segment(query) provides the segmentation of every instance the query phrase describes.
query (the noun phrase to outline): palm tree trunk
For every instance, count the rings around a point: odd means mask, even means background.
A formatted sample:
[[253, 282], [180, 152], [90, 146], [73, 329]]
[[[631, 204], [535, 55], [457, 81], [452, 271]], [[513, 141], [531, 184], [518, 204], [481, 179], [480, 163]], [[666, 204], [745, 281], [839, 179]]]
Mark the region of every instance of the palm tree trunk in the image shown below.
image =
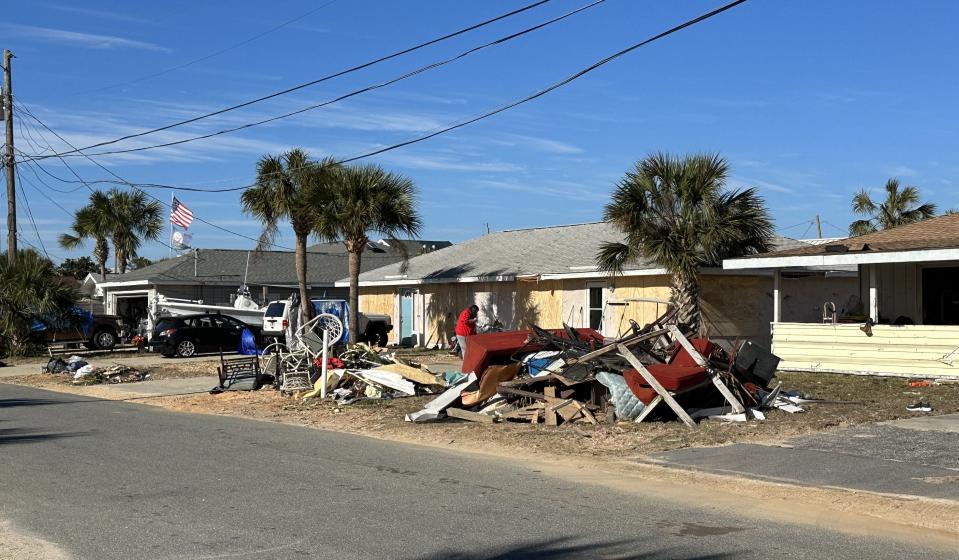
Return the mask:
[[692, 331], [698, 333], [701, 327], [701, 312], [699, 295], [700, 289], [698, 275], [694, 274], [676, 272], [671, 275], [672, 292], [671, 301], [677, 306], [678, 312], [677, 320], [681, 324], [687, 325]]
[[106, 281], [106, 264], [109, 257], [109, 248], [105, 239], [97, 239], [94, 251], [94, 255], [100, 267], [101, 280]]
[[301, 325], [312, 318], [312, 306], [306, 285], [307, 267], [306, 251], [307, 235], [302, 235], [296, 234], [295, 261], [295, 265], [300, 296], [301, 312]]
[[119, 274], [125, 274], [127, 267], [127, 256], [125, 251], [118, 249], [116, 252], [116, 263]]
[[349, 264], [349, 343], [354, 344], [357, 342], [359, 333], [359, 292], [358, 279], [361, 267], [361, 256], [363, 249], [363, 245], [360, 245], [358, 249], [352, 246], [348, 246]]

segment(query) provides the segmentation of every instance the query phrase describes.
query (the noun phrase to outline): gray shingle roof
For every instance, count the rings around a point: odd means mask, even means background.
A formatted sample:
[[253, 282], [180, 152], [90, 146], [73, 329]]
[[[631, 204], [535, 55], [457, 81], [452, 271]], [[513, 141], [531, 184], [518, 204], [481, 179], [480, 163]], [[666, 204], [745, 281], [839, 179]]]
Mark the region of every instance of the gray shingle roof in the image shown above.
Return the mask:
[[[423, 255], [409, 259], [406, 270], [401, 270], [402, 262], [360, 274], [360, 282], [452, 279], [466, 277], [491, 277], [590, 272], [595, 265], [596, 256], [603, 242], [623, 241], [622, 233], [606, 222], [591, 223], [504, 231], [492, 233]], [[636, 270], [658, 268], [649, 262], [635, 262], [625, 266], [624, 270]], [[775, 245], [801, 246], [802, 242], [786, 238], [776, 238]]]
[[[417, 256], [423, 253], [444, 248], [453, 244], [449, 241], [429, 240], [408, 239], [406, 240], [398, 240], [406, 249], [408, 256]], [[369, 243], [364, 255], [371, 254], [380, 254], [387, 253], [401, 256], [401, 252], [395, 248], [390, 246], [390, 243], [384, 240], [374, 240]], [[311, 252], [322, 252], [338, 254], [345, 254], [347, 250], [343, 242], [322, 242], [308, 247], [307, 250]]]
[[[195, 268], [194, 254], [190, 253], [169, 259], [123, 274], [108, 274], [105, 282], [118, 282], [147, 280], [153, 283], [174, 282], [221, 282], [235, 284], [243, 282], [248, 250], [212, 249], [206, 250], [200, 249], [197, 255]], [[295, 253], [286, 251], [250, 252], [249, 271], [246, 281], [252, 285], [293, 285], [297, 284], [295, 270]], [[312, 285], [332, 285], [335, 281], [348, 275], [348, 256], [343, 254], [311, 253], [307, 252], [307, 280]], [[384, 254], [364, 254], [362, 260], [362, 270], [370, 270], [400, 261], [400, 257]], [[94, 275], [98, 281], [100, 275]]]

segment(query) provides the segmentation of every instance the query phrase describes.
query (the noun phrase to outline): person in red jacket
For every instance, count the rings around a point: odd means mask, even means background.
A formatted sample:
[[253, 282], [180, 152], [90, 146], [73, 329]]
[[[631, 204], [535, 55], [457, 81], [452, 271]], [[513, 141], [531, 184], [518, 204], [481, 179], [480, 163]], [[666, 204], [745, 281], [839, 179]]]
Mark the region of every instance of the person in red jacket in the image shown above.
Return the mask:
[[476, 326], [479, 307], [476, 305], [472, 305], [466, 308], [460, 313], [455, 329], [459, 351], [461, 357], [465, 356], [466, 336], [476, 335]]

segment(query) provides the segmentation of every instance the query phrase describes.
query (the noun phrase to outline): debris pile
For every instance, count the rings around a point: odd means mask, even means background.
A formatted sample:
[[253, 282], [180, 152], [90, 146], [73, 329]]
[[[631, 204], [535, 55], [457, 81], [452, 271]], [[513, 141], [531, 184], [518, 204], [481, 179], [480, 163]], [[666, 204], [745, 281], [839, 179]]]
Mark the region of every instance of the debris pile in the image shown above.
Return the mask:
[[801, 402], [813, 402], [797, 394], [781, 391], [773, 378], [780, 359], [751, 342], [731, 345], [724, 342], [694, 337], [676, 321], [674, 308], [643, 328], [634, 322], [628, 335], [610, 341], [592, 329], [542, 329], [534, 326], [527, 330], [469, 336], [462, 370], [470, 375], [449, 388], [422, 410], [407, 415], [406, 421], [419, 422], [448, 418], [477, 422], [523, 422], [550, 425], [623, 421], [641, 422], [653, 417], [678, 418], [692, 428], [703, 418], [725, 421], [765, 420], [764, 410], [774, 407], [790, 412], [802, 412]]
[[40, 369], [44, 373], [63, 375], [72, 375], [72, 383], [76, 385], [82, 385], [106, 383], [125, 383], [142, 381], [149, 378], [151, 374], [120, 364], [107, 367], [100, 367], [89, 363], [79, 356], [73, 355], [65, 361], [56, 357], [52, 358]]
[[[327, 380], [326, 391], [338, 404], [345, 405], [365, 400], [391, 398], [398, 398], [441, 393], [467, 376], [457, 373], [433, 372], [426, 366], [396, 357], [395, 354], [377, 352], [368, 345], [360, 343], [349, 348], [337, 357], [330, 357], [327, 361]], [[299, 394], [304, 398], [317, 397], [321, 384], [322, 358], [314, 358], [307, 367], [311, 391]], [[295, 393], [299, 391], [286, 389], [290, 384], [279, 374], [277, 388], [286, 392]]]

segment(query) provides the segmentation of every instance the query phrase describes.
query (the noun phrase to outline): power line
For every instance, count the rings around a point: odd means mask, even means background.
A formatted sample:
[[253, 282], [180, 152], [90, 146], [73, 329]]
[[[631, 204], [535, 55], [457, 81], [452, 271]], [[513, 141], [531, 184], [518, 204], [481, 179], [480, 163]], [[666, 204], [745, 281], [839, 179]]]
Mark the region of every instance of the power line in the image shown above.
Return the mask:
[[242, 41], [203, 56], [175, 66], [123, 82], [116, 83], [98, 88], [94, 89], [77, 92], [77, 95], [101, 92], [110, 89], [121, 86], [134, 84], [170, 73], [210, 59], [255, 41], [265, 36], [299, 21], [335, 3], [338, 0], [330, 0], [320, 6]]
[[[193, 117], [160, 127], [89, 145], [82, 148], [73, 148], [58, 155], [82, 152], [92, 149], [143, 136], [166, 130], [222, 114], [309, 87], [374, 65], [409, 53], [463, 34], [529, 10], [547, 3], [552, 0], [537, 0], [537, 1], [514, 10], [416, 45], [334, 73], [276, 92], [222, 109]], [[43, 158], [54, 156], [48, 155]]]
[[[126, 185], [142, 193], [152, 199], [169, 208], [171, 205], [140, 188], [135, 184], [128, 181], [89, 156], [85, 156], [89, 161], [116, 178]], [[53, 130], [37, 117], [22, 103], [17, 102], [17, 104], [26, 114], [32, 118], [45, 129], [55, 136], [62, 142], [73, 149], [77, 150], [72, 144]], [[195, 215], [196, 220], [229, 234], [259, 243], [258, 239], [233, 231], [208, 221], [200, 217]], [[74, 174], [80, 181], [84, 180], [61, 158], [64, 163]], [[294, 250], [274, 243], [270, 243], [269, 245], [290, 251]], [[86, 185], [89, 190], [94, 191], [89, 185]]]
[[[720, 14], [748, 1], [746, 0], [736, 0], [697, 17], [686, 21], [640, 42], [619, 51], [535, 93], [464, 121], [445, 127], [415, 138], [363, 153], [336, 160], [332, 163], [337, 164], [353, 162], [424, 141], [448, 132], [459, 129], [534, 100], [566, 85], [604, 65], [644, 46]], [[71, 151], [44, 157], [59, 157], [72, 153]], [[136, 185], [123, 180], [123, 184], [136, 188]], [[94, 145], [90, 147], [100, 146], [116, 142], [113, 141]], [[91, 159], [97, 165], [116, 176], [97, 162]], [[87, 148], [79, 149], [73, 148], [74, 152], [81, 152]], [[238, 187], [232, 190], [241, 190], [249, 187]], [[235, 234], [251, 239], [241, 234]]]
[[806, 220], [790, 226], [789, 226], [781, 228], [777, 228], [779, 232], [780, 231], [787, 231], [794, 228], [804, 225], [810, 224], [814, 222], [814, 220]]
[[49, 259], [50, 257], [46, 250], [33, 215], [29, 200], [25, 193], [21, 180], [21, 177], [18, 169], [14, 165], [14, 172], [23, 201], [26, 207], [28, 216], [36, 235], [41, 248], [45, 256]]
[[[91, 156], [101, 156], [137, 152], [179, 145], [191, 142], [210, 138], [266, 124], [334, 104], [352, 97], [386, 87], [409, 78], [446, 65], [490, 47], [502, 44], [566, 19], [574, 15], [605, 2], [605, 0], [596, 0], [588, 4], [534, 26], [522, 30], [467, 50], [455, 56], [426, 65], [387, 81], [355, 90], [332, 99], [280, 115], [210, 133], [158, 144], [133, 148], [107, 151], [85, 154]], [[66, 157], [81, 157], [81, 154], [60, 154]]]
[[364, 153], [338, 160], [337, 163], [346, 163], [369, 157], [427, 140], [434, 137], [466, 126], [508, 110], [536, 99], [564, 86], [604, 65], [637, 49], [677, 32], [718, 15], [743, 3], [748, 0], [736, 0], [709, 12], [678, 25], [647, 39], [619, 51], [527, 97], [517, 100], [475, 117], [419, 137]]

